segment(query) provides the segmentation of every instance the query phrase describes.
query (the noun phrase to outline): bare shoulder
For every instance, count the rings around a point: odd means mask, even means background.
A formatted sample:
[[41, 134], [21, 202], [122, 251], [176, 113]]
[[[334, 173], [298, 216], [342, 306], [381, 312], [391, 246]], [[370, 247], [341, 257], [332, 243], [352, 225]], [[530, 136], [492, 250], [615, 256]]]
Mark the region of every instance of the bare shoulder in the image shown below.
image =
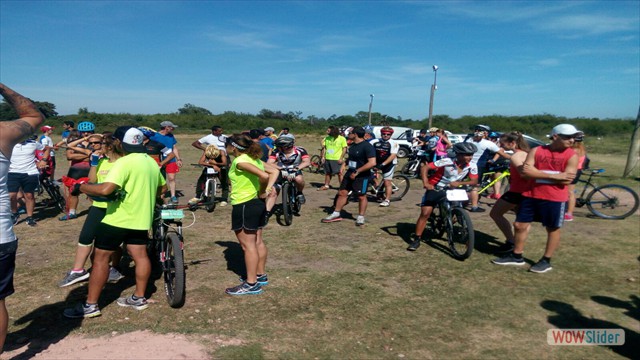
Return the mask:
[[1, 142], [0, 150], [6, 155], [10, 155], [12, 149], [14, 145], [25, 139], [35, 131], [28, 122], [18, 119], [19, 120], [7, 121], [0, 121], [0, 144]]

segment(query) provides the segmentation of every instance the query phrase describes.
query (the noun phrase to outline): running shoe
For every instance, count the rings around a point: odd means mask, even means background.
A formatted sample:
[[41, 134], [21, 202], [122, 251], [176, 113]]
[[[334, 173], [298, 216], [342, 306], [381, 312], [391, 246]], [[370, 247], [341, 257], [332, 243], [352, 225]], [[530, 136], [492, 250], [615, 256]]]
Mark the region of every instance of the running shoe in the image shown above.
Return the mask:
[[299, 194], [297, 197], [299, 203], [301, 204], [305, 204], [306, 200], [305, 196], [303, 194]]
[[63, 311], [63, 315], [68, 318], [74, 319], [77, 318], [91, 318], [101, 316], [101, 312], [97, 304], [78, 303], [75, 307], [66, 309]]
[[389, 207], [390, 205], [390, 201], [386, 199], [382, 201], [379, 206], [382, 207]]
[[32, 217], [27, 217], [26, 220], [27, 225], [33, 227], [35, 227], [37, 225], [36, 220]]
[[76, 219], [78, 216], [75, 214], [66, 214], [58, 219], [60, 220], [58, 221], [65, 221], [73, 219]]
[[62, 281], [59, 282], [59, 287], [64, 287], [83, 281], [87, 280], [89, 278], [90, 274], [89, 272], [83, 269], [81, 272], [77, 272], [69, 271]]
[[512, 252], [502, 257], [492, 260], [492, 263], [498, 265], [506, 265], [521, 266], [525, 264], [524, 259], [522, 258], [515, 258], [515, 257]]
[[194, 205], [200, 202], [200, 198], [199, 197], [195, 197], [191, 199], [188, 202], [189, 205]]
[[342, 221], [342, 219], [339, 213], [333, 213], [328, 216], [322, 219], [321, 222], [324, 223], [328, 223]]
[[549, 271], [552, 270], [552, 266], [551, 266], [550, 262], [547, 261], [543, 259], [542, 259], [528, 269], [530, 272], [539, 273], [544, 273]]
[[[265, 286], [269, 284], [268, 278], [267, 274], [261, 274], [257, 276], [257, 283], [261, 286]], [[243, 277], [239, 277], [241, 278], [239, 280], [244, 283], [247, 280]]]
[[122, 297], [117, 300], [117, 304], [120, 306], [125, 307], [130, 307], [135, 309], [136, 310], [143, 310], [147, 308], [148, 308], [148, 303], [146, 298], [142, 297], [134, 299], [134, 295], [132, 295], [128, 297]]
[[219, 206], [223, 207], [228, 205], [229, 204], [225, 201], [221, 201], [220, 203], [219, 201]]
[[227, 288], [225, 291], [226, 294], [233, 295], [250, 295], [259, 294], [263, 292], [261, 286], [258, 282], [252, 286], [245, 282], [237, 286], [231, 288]]
[[178, 198], [176, 196], [172, 196], [170, 200], [171, 200], [171, 203], [176, 204], [180, 203], [179, 202]]
[[412, 241], [408, 248], [406, 249], [409, 251], [415, 251], [420, 247], [421, 243], [421, 238], [415, 234], [411, 234], [411, 237]]
[[565, 221], [569, 222], [574, 220], [574, 218], [572, 214], [566, 213], [565, 213], [564, 217], [564, 221]]
[[109, 270], [108, 282], [111, 283], [115, 283], [119, 281], [120, 279], [124, 278], [124, 274], [123, 276], [115, 267], [110, 267]]
[[356, 224], [357, 226], [361, 226], [365, 225], [365, 220], [364, 216], [360, 215], [358, 215], [356, 219]]
[[473, 207], [468, 211], [471, 212], [477, 213], [482, 212], [483, 212], [487, 211], [483, 208], [477, 207]]

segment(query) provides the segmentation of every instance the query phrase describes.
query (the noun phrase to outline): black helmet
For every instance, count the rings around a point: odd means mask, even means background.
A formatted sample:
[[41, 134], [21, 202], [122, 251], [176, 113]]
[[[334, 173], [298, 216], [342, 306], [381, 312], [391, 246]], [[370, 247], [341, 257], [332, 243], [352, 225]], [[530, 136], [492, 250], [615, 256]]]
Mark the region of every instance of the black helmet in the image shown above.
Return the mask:
[[474, 129], [476, 131], [486, 131], [487, 133], [491, 132], [491, 128], [489, 126], [485, 125], [476, 125]]
[[289, 136], [281, 136], [276, 139], [275, 144], [276, 147], [284, 147], [284, 148], [288, 147], [293, 146], [295, 141], [293, 137]]
[[460, 142], [453, 145], [453, 151], [457, 154], [473, 154], [477, 151], [477, 147], [472, 143], [468, 142]]

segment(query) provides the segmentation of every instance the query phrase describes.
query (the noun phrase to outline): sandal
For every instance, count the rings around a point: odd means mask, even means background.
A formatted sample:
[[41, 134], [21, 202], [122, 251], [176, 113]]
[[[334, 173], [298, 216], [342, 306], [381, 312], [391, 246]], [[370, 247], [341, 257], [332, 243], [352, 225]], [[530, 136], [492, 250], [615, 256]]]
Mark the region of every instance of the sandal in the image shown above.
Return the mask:
[[321, 191], [330, 189], [330, 187], [326, 185], [324, 185], [320, 187], [316, 190], [318, 191]]

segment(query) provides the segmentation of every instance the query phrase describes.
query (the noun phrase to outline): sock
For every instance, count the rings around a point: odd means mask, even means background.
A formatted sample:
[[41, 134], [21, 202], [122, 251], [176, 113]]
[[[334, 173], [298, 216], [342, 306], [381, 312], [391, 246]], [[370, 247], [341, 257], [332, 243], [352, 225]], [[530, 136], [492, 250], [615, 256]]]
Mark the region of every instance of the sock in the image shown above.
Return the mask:
[[82, 268], [78, 269], [72, 269], [71, 272], [74, 273], [81, 273], [85, 270]]
[[76, 209], [70, 209], [69, 211], [69, 215], [75, 215], [76, 213]]
[[251, 283], [247, 282], [245, 283], [251, 287], [255, 286], [257, 284], [255, 283]]
[[549, 257], [543, 256], [541, 260], [543, 260], [549, 263], [550, 263], [550, 259], [551, 260]]
[[144, 298], [144, 295], [143, 297], [139, 297], [135, 296], [135, 295], [134, 293], [131, 297], [133, 301], [138, 300]]
[[334, 211], [332, 214], [332, 216], [339, 216], [340, 214], [340, 212], [338, 212]]
[[522, 259], [522, 255], [524, 254], [519, 254], [513, 253], [514, 258], [518, 259]]

